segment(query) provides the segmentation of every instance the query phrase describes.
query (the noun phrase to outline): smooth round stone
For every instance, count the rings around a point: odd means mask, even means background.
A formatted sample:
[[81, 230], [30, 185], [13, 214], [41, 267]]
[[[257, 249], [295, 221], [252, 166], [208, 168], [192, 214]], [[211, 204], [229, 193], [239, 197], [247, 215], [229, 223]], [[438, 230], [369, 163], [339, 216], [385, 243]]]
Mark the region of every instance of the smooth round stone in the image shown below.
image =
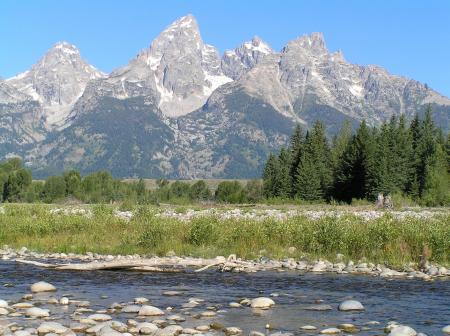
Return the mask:
[[177, 296], [182, 295], [182, 292], [176, 291], [166, 291], [162, 293], [165, 296]]
[[243, 333], [241, 329], [236, 327], [229, 327], [224, 329], [225, 335], [229, 336], [236, 335], [242, 335], [242, 333]]
[[111, 328], [122, 333], [127, 332], [128, 328], [127, 325], [119, 321], [111, 321], [110, 324]]
[[353, 333], [358, 331], [358, 329], [355, 325], [347, 323], [342, 324], [338, 325], [338, 328], [345, 332], [349, 333]]
[[152, 306], [145, 305], [143, 306], [142, 306], [138, 313], [139, 316], [160, 316], [165, 314], [162, 310], [156, 307]]
[[155, 324], [148, 322], [141, 322], [143, 323], [138, 323], [135, 328], [141, 334], [147, 335], [151, 335], [152, 334], [158, 330], [158, 328]]
[[267, 309], [275, 305], [275, 303], [272, 299], [264, 297], [260, 297], [258, 298], [252, 299], [250, 302], [250, 306], [253, 308], [263, 309]]
[[24, 330], [19, 330], [15, 332], [14, 335], [15, 336], [29, 336], [33, 335], [28, 331]]
[[0, 300], [0, 308], [8, 308], [9, 306], [8, 302], [4, 300]]
[[49, 312], [48, 310], [35, 307], [31, 307], [33, 308], [28, 308], [25, 312], [25, 314], [26, 316], [42, 318], [43, 317], [47, 317], [49, 316]]
[[339, 305], [338, 309], [341, 311], [360, 311], [365, 309], [363, 305], [358, 301], [354, 300], [346, 300]]
[[321, 330], [320, 333], [323, 334], [336, 334], [341, 333], [341, 330], [337, 328], [326, 328], [328, 329]]
[[199, 314], [201, 315], [199, 316], [204, 317], [213, 317], [217, 315], [217, 313], [213, 311], [205, 311]]
[[210, 328], [216, 330], [222, 330], [224, 329], [224, 325], [222, 323], [215, 321], [210, 324]]
[[73, 323], [71, 323], [69, 327], [70, 327], [71, 330], [75, 332], [84, 333], [85, 330], [88, 329], [89, 326], [86, 324], [75, 322]]
[[249, 334], [249, 336], [265, 336], [265, 334], [261, 332], [255, 331], [251, 331]]
[[200, 332], [206, 332], [210, 330], [211, 329], [210, 326], [206, 325], [201, 325], [194, 328], [196, 329], [196, 330]]
[[49, 283], [42, 281], [35, 283], [32, 285], [31, 286], [31, 290], [33, 293], [46, 292], [52, 292], [57, 290], [56, 287]]
[[193, 335], [200, 334], [201, 332], [197, 330], [190, 328], [183, 328], [182, 333], [182, 334], [189, 335]]
[[95, 314], [88, 316], [88, 319], [95, 320], [93, 321], [99, 322], [103, 322], [112, 320], [112, 317], [106, 314]]
[[14, 308], [19, 309], [24, 309], [31, 308], [34, 306], [30, 303], [26, 302], [21, 302], [17, 303], [11, 306]]
[[141, 307], [142, 306], [136, 305], [128, 305], [124, 307], [123, 307], [121, 311], [123, 313], [138, 313], [140, 311]]
[[240, 308], [241, 306], [242, 305], [236, 302], [231, 302], [230, 304], [229, 302], [229, 307], [232, 308]]
[[391, 336], [416, 336], [417, 334], [417, 332], [415, 330], [408, 326], [404, 326], [400, 325], [400, 326], [393, 327], [389, 334]]
[[88, 307], [90, 306], [90, 302], [88, 301], [80, 301], [76, 303], [76, 306], [79, 307]]
[[307, 325], [303, 326], [299, 329], [306, 330], [314, 330], [318, 329], [314, 326], [310, 325]]
[[37, 328], [37, 332], [40, 334], [54, 333], [59, 334], [65, 333], [68, 329], [59, 323], [55, 322], [44, 322]]
[[134, 299], [134, 303], [139, 304], [143, 304], [149, 302], [149, 299], [142, 297], [138, 297]]
[[69, 303], [69, 298], [65, 297], [62, 297], [59, 301], [60, 304], [63, 305], [68, 305]]
[[445, 334], [450, 334], [450, 325], [446, 325], [448, 326], [443, 327], [441, 331]]
[[122, 333], [115, 330], [109, 326], [103, 326], [97, 333], [96, 331], [96, 336], [123, 336], [123, 334]]
[[8, 315], [9, 313], [8, 309], [1, 307], [0, 308], [0, 316], [4, 315]]
[[330, 305], [326, 304], [318, 304], [314, 305], [311, 305], [307, 307], [303, 308], [306, 310], [315, 311], [328, 311], [333, 309]]
[[184, 329], [180, 326], [176, 325], [169, 325], [158, 331], [158, 336], [174, 336], [180, 333]]

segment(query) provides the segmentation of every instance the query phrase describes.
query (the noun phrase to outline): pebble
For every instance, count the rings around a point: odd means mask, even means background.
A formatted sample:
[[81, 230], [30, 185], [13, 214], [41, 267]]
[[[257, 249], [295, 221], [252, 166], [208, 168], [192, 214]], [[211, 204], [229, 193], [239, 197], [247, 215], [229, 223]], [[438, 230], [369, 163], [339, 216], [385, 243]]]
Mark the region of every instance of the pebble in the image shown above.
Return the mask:
[[330, 305], [326, 304], [317, 304], [315, 305], [311, 305], [304, 308], [305, 310], [318, 311], [329, 311], [333, 309]]
[[336, 334], [341, 333], [341, 330], [337, 328], [326, 328], [328, 329], [324, 329], [319, 332], [322, 334]]
[[275, 305], [275, 303], [272, 299], [264, 297], [260, 297], [258, 298], [252, 299], [250, 302], [250, 306], [253, 308], [263, 309], [267, 309]]
[[394, 326], [388, 335], [391, 336], [416, 336], [417, 334], [417, 332], [415, 330], [408, 326], [404, 326], [400, 325], [398, 326]]
[[43, 309], [36, 307], [31, 307], [33, 308], [28, 308], [25, 312], [25, 314], [26, 316], [42, 318], [42, 317], [46, 317], [50, 316], [49, 311], [45, 309]]
[[145, 305], [141, 307], [138, 313], [139, 316], [160, 316], [166, 314], [162, 310], [156, 307], [152, 306]]
[[445, 334], [450, 334], [450, 325], [448, 325], [442, 328], [442, 332]]
[[63, 305], [68, 305], [69, 303], [69, 298], [65, 297], [62, 297], [59, 301], [60, 304]]
[[55, 322], [44, 322], [37, 328], [37, 332], [40, 334], [54, 333], [59, 334], [65, 333], [68, 329], [59, 323]]
[[338, 309], [341, 311], [361, 311], [365, 309], [363, 305], [358, 301], [354, 300], [346, 300], [339, 305]]
[[46, 292], [52, 292], [57, 290], [56, 287], [49, 283], [42, 281], [35, 283], [32, 285], [31, 286], [31, 290], [33, 293]]

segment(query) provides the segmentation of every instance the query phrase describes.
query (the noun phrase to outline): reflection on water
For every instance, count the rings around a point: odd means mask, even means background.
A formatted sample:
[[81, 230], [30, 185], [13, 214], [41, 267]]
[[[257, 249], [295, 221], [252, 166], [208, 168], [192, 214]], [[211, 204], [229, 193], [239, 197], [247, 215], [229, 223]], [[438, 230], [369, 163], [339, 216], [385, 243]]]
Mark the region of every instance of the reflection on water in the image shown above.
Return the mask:
[[[315, 325], [320, 329], [326, 326], [334, 327], [342, 323], [350, 323], [361, 326], [373, 319], [382, 323], [378, 326], [370, 326], [372, 330], [359, 332], [360, 336], [382, 334], [382, 329], [388, 321], [394, 320], [429, 334], [439, 334], [442, 327], [450, 322], [450, 280], [437, 280], [432, 282], [404, 279], [389, 280], [375, 277], [349, 275], [315, 274], [310, 273], [303, 275], [296, 272], [263, 272], [251, 274], [220, 273], [213, 271], [201, 273], [141, 273], [113, 271], [71, 272], [46, 270], [10, 262], [0, 262], [0, 299], [16, 300], [29, 291], [29, 286], [36, 281], [45, 280], [57, 286], [58, 290], [56, 295], [71, 294], [77, 299], [92, 301], [93, 309], [108, 307], [114, 302], [128, 302], [137, 297], [148, 297], [152, 304], [161, 308], [174, 307], [173, 313], [181, 314], [180, 307], [190, 296], [205, 299], [206, 303], [192, 311], [197, 312], [205, 310], [207, 306], [222, 305], [225, 312], [221, 313], [214, 319], [228, 326], [237, 326], [247, 331], [253, 330], [264, 331], [264, 326], [268, 323], [274, 326], [276, 330], [299, 332], [299, 328], [304, 325]], [[227, 303], [246, 297], [268, 296], [274, 293], [280, 295], [274, 298], [276, 305], [273, 309], [262, 312], [253, 311], [249, 308], [229, 309]], [[367, 311], [358, 313], [346, 313], [337, 311], [338, 303], [349, 298], [353, 298], [362, 302]], [[333, 311], [321, 312], [305, 310], [305, 308], [319, 300], [334, 307]], [[175, 290], [184, 292], [181, 296], [169, 297], [161, 295], [166, 290]], [[204, 320], [192, 322], [189, 318], [184, 324], [189, 326], [205, 324]], [[6, 283], [12, 283], [15, 287], [2, 287]], [[131, 318], [123, 315], [117, 319]]]

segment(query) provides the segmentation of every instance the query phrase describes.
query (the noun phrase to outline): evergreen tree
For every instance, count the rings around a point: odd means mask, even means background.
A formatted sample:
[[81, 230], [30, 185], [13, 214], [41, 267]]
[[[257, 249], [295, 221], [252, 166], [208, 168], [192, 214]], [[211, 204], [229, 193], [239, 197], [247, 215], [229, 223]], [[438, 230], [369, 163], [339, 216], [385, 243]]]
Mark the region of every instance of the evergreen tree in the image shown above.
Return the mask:
[[422, 198], [425, 187], [426, 166], [430, 156], [435, 152], [436, 148], [436, 130], [432, 118], [432, 113], [431, 106], [428, 106], [426, 111], [424, 120], [420, 124], [418, 131], [416, 142], [414, 162], [415, 173], [414, 180], [417, 180], [418, 186], [418, 194]]
[[320, 182], [320, 178], [319, 173], [316, 166], [313, 157], [306, 151], [301, 157], [297, 172], [297, 180], [296, 185], [297, 195], [300, 199], [309, 200], [319, 200], [323, 198], [323, 193]]
[[344, 153], [346, 149], [352, 138], [352, 131], [351, 124], [347, 119], [343, 124], [338, 134], [334, 136], [332, 141], [331, 158], [332, 169], [334, 174], [336, 173], [342, 159]]
[[270, 198], [277, 197], [279, 188], [280, 188], [279, 183], [278, 175], [279, 169], [279, 160], [275, 155], [271, 153], [267, 161], [264, 169], [263, 178], [263, 188], [264, 194], [266, 198]]
[[448, 172], [448, 166], [446, 154], [441, 144], [437, 144], [434, 153], [428, 157], [425, 170], [425, 181], [423, 195], [423, 201], [428, 206], [439, 206], [448, 205], [450, 202], [449, 179]]
[[299, 165], [302, 152], [304, 145], [305, 139], [305, 135], [301, 127], [298, 123], [294, 129], [293, 134], [290, 140], [290, 144], [289, 149], [291, 156], [290, 170], [289, 171], [291, 182], [291, 186], [290, 197], [294, 197], [296, 193], [296, 189], [295, 186], [297, 182], [297, 170]]
[[373, 172], [374, 158], [374, 153], [375, 149], [373, 139], [373, 133], [371, 133], [364, 120], [363, 121], [347, 147], [342, 157], [341, 164], [337, 172], [334, 187], [334, 197], [343, 201], [349, 202], [354, 198], [360, 199], [368, 197], [371, 183], [371, 178], [370, 173]]
[[298, 197], [309, 200], [313, 200], [324, 199], [328, 197], [332, 180], [332, 172], [330, 151], [325, 134], [325, 129], [322, 123], [316, 122], [311, 132], [307, 134], [297, 170], [296, 193]]
[[279, 170], [276, 176], [277, 181], [278, 189], [275, 195], [282, 198], [289, 198], [291, 194], [292, 182], [290, 173], [291, 161], [291, 154], [287, 149], [283, 147], [280, 151], [278, 158], [278, 164]]

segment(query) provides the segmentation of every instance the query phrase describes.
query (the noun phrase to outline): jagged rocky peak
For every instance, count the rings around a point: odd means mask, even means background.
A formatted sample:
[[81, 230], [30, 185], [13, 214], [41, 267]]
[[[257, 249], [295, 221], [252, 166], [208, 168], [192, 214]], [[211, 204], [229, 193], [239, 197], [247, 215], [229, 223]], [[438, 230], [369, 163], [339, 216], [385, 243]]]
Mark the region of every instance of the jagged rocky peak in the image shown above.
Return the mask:
[[269, 45], [258, 37], [256, 35], [251, 41], [247, 41], [237, 48], [233, 50], [229, 50], [224, 53], [221, 64], [224, 74], [236, 80], [255, 66], [262, 61], [265, 56], [275, 53]]
[[151, 95], [155, 97], [162, 112], [166, 115], [172, 117], [177, 117], [193, 111], [202, 106], [213, 91], [218, 87], [233, 80], [223, 74], [220, 64], [220, 57], [217, 49], [203, 42], [196, 19], [190, 14], [177, 20], [162, 31], [152, 43], [150, 47], [140, 52], [136, 58], [125, 67], [114, 72], [112, 76], [116, 82], [115, 93], [118, 98], [144, 95]]
[[15, 88], [19, 91], [30, 96], [41, 104], [43, 108], [43, 114], [46, 120], [47, 126], [50, 128], [63, 126], [64, 122], [74, 104], [83, 92], [89, 80], [103, 77], [105, 75], [81, 58], [79, 50], [73, 45], [66, 42], [58, 42], [29, 70], [9, 79], [7, 83]]

